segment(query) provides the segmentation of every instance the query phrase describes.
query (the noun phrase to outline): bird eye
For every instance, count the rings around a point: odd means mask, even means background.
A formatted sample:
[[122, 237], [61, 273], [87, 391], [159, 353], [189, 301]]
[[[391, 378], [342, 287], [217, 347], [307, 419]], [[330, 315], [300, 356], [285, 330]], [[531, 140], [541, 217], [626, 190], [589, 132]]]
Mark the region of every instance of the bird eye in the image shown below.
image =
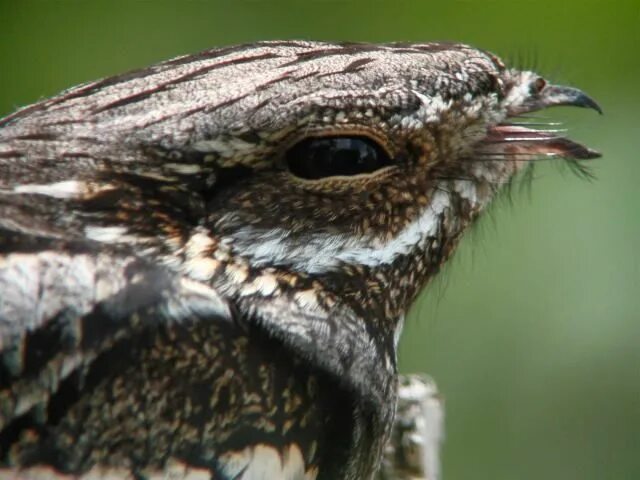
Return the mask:
[[360, 136], [339, 137], [314, 137], [305, 139], [292, 146], [285, 155], [286, 162], [291, 172], [298, 177], [305, 179], [314, 180], [334, 176], [351, 176], [361, 174], [371, 173], [379, 169], [393, 164], [387, 152], [377, 143], [368, 137]]

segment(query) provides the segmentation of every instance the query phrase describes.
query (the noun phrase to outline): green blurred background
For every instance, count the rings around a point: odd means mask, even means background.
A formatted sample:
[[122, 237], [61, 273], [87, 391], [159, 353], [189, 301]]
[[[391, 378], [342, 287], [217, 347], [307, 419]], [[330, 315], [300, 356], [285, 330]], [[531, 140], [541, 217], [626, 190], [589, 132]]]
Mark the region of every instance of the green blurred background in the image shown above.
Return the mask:
[[605, 117], [589, 111], [554, 110], [549, 117], [567, 121], [574, 137], [605, 153], [603, 159], [592, 162], [597, 181], [584, 181], [549, 163], [538, 166], [530, 194], [514, 192], [513, 202], [499, 201], [468, 236], [440, 279], [430, 286], [409, 316], [399, 355], [403, 372], [425, 371], [435, 376], [447, 401], [447, 429], [444, 464], [446, 479], [594, 479], [640, 479], [640, 157], [640, 32], [640, 1], [413, 1], [358, 2], [314, 1], [283, 2], [127, 1], [0, 1], [0, 115], [73, 85], [208, 47], [264, 39], [293, 38], [372, 41], [411, 40], [455, 40], [470, 43], [525, 64], [533, 63], [553, 81], [577, 85], [601, 102]]

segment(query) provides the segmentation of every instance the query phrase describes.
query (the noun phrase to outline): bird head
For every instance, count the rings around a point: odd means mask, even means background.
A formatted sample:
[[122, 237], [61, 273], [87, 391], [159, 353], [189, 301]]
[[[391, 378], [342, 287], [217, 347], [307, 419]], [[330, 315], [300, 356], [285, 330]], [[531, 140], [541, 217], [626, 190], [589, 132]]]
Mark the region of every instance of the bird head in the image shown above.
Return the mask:
[[[418, 291], [450, 253], [459, 234], [517, 172], [539, 158], [589, 159], [599, 154], [549, 130], [534, 130], [518, 120], [521, 115], [555, 105], [570, 105], [600, 109], [591, 99], [577, 89], [552, 85], [533, 72], [508, 69], [496, 56], [462, 45], [423, 44], [382, 46], [302, 44], [281, 50], [282, 55], [269, 55], [270, 44], [263, 44], [251, 54], [259, 57], [260, 75], [250, 74], [256, 68], [243, 51], [247, 71], [233, 80], [234, 97], [224, 99], [207, 130], [187, 147], [191, 159], [205, 159], [203, 163], [179, 164], [179, 168], [201, 170], [206, 161], [215, 166], [220, 186], [206, 204], [194, 245], [197, 250], [206, 235], [222, 258], [232, 258], [252, 269], [266, 268], [317, 280], [342, 300], [372, 295], [365, 282], [376, 291], [375, 297], [390, 304], [384, 314], [390, 318], [403, 313]], [[206, 281], [215, 276], [202, 270], [203, 264], [188, 262], [184, 268]]]
[[[272, 333], [302, 346], [300, 350], [320, 363], [336, 363], [331, 368], [354, 368], [361, 382], [368, 383], [374, 371], [395, 371], [395, 348], [405, 313], [418, 294], [453, 251], [462, 233], [514, 175], [540, 158], [558, 158], [571, 161], [595, 158], [599, 154], [553, 131], [529, 127], [522, 115], [552, 106], [565, 105], [599, 109], [596, 103], [578, 89], [553, 85], [534, 72], [508, 68], [492, 54], [459, 44], [336, 45], [296, 43], [277, 45], [266, 43], [221, 58], [240, 69], [234, 75], [215, 71], [216, 103], [223, 106], [202, 114], [198, 138], [189, 137], [184, 158], [199, 162], [179, 165], [199, 171], [212, 164], [220, 188], [207, 201], [199, 224], [184, 244], [185, 260], [181, 265], [187, 275], [206, 283], [210, 282], [259, 313], [262, 322]], [[183, 148], [172, 144], [176, 138], [158, 136], [167, 151]], [[340, 360], [325, 352], [337, 352]]]
[[[493, 54], [460, 44], [333, 44], [287, 41], [224, 48], [178, 58], [138, 71], [77, 87], [6, 118], [0, 131], [0, 173], [4, 189], [29, 196], [30, 202], [12, 206], [12, 225], [56, 238], [90, 242], [159, 262], [189, 282], [190, 288], [210, 291], [239, 310], [249, 321], [379, 405], [390, 405], [396, 362], [396, 347], [404, 313], [453, 251], [462, 233], [510, 179], [537, 158], [559, 158], [571, 161], [593, 158], [599, 154], [553, 131], [533, 128], [521, 120], [522, 115], [552, 106], [565, 105], [600, 109], [593, 100], [577, 89], [553, 85], [534, 72], [508, 68]], [[35, 207], [34, 198], [47, 199]]]

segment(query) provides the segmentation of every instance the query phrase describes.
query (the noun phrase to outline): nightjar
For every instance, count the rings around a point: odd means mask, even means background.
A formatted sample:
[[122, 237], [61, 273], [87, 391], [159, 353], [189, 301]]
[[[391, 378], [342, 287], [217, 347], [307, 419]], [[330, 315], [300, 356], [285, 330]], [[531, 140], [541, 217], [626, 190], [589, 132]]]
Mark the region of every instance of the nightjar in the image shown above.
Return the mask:
[[550, 84], [534, 72], [510, 68], [490, 53], [460, 44], [434, 43], [361, 44], [278, 41], [214, 49], [73, 88], [0, 119], [0, 472], [0, 476], [41, 478], [366, 479], [374, 476], [393, 423], [398, 388], [396, 350], [407, 308], [452, 253], [463, 232], [511, 178], [539, 158], [558, 158], [573, 162], [600, 155], [554, 131], [533, 128], [518, 117], [554, 105], [600, 108], [578, 89]]

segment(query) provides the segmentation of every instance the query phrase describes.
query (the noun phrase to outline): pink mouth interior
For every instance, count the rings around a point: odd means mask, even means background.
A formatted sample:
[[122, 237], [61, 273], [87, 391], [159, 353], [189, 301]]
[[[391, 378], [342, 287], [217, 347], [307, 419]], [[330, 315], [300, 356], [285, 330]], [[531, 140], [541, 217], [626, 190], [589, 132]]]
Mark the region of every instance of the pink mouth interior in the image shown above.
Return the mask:
[[497, 158], [513, 157], [517, 160], [531, 160], [535, 158], [589, 159], [600, 157], [599, 153], [567, 138], [554, 131], [536, 130], [520, 125], [502, 124], [490, 128], [476, 152], [489, 158], [493, 156]]

